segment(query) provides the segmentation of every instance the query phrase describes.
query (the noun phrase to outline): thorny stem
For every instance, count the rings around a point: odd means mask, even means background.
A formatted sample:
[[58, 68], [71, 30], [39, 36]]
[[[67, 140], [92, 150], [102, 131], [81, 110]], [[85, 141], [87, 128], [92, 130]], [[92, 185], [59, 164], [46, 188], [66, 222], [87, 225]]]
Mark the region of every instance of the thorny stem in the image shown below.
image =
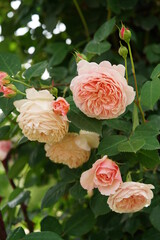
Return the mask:
[[142, 119], [144, 123], [146, 122], [143, 110], [140, 103], [139, 98], [138, 89], [136, 76], [135, 71], [134, 63], [131, 49], [130, 44], [129, 42], [128, 45], [128, 46], [130, 58], [131, 62], [132, 70], [134, 81], [136, 93], [136, 98], [135, 103], [137, 104], [137, 108], [138, 107], [142, 117]]
[[20, 95], [26, 96], [26, 94], [17, 89], [17, 93], [22, 94]]
[[78, 12], [81, 19], [82, 23], [84, 27], [87, 38], [88, 41], [90, 38], [88, 27], [85, 19], [83, 14], [77, 1], [78, 0], [73, 0], [73, 2]]
[[125, 62], [125, 66], [126, 76], [127, 84], [128, 82], [128, 75], [127, 62], [127, 58], [125, 58], [124, 60]]
[[[24, 219], [30, 232], [33, 232], [34, 228], [34, 223], [29, 219], [27, 210], [27, 206], [23, 203], [21, 205], [21, 209], [23, 213], [24, 217]], [[6, 175], [8, 178], [9, 182], [13, 189], [16, 189], [16, 186], [13, 180], [8, 177], [8, 165], [7, 163], [9, 158], [9, 154], [6, 158], [6, 159], [3, 160], [2, 163], [6, 173]]]
[[12, 81], [22, 84], [30, 88], [32, 87], [30, 85], [25, 83], [25, 82], [12, 78], [10, 78]]
[[7, 235], [4, 222], [3, 219], [1, 211], [0, 212], [0, 240], [6, 240], [7, 239]]

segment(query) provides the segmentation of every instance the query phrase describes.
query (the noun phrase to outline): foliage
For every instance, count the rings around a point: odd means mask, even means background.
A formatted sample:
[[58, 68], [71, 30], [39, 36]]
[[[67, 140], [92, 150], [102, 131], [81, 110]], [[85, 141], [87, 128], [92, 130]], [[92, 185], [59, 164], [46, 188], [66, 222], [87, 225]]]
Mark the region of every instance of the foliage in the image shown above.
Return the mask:
[[[8, 73], [19, 91], [24, 92], [28, 88], [25, 84], [32, 86], [38, 89], [49, 89], [54, 96], [63, 96], [70, 104], [70, 110], [68, 116], [70, 123], [69, 132], [77, 132], [81, 129], [98, 133], [101, 139], [98, 149], [92, 151], [89, 161], [79, 168], [71, 169], [64, 165], [51, 162], [45, 155], [43, 143], [33, 142], [24, 137], [16, 121], [18, 114], [13, 105], [14, 100], [26, 98], [19, 94], [11, 99], [0, 96], [0, 107], [3, 111], [0, 115], [0, 140], [11, 139], [13, 143], [13, 147], [7, 159], [0, 166], [0, 207], [7, 234], [7, 240], [42, 240], [66, 240], [81, 239], [95, 240], [99, 239], [108, 240], [134, 240], [160, 239], [160, 214], [159, 197], [160, 191], [159, 182], [160, 161], [158, 153], [159, 147], [158, 136], [160, 128], [159, 106], [160, 90], [160, 49], [158, 41], [160, 37], [160, 9], [158, 0], [150, 1], [134, 0], [130, 1], [122, 0], [78, 0], [68, 1], [56, 0], [22, 1], [17, 11], [11, 7], [13, 3], [18, 1], [0, 1], [1, 16], [0, 21], [2, 28], [0, 47], [0, 70]], [[116, 26], [120, 27], [121, 21], [132, 30], [132, 39], [131, 44], [135, 65], [140, 103], [145, 113], [146, 123], [142, 123], [140, 111], [134, 103], [127, 107], [127, 111], [116, 119], [106, 120], [100, 120], [89, 118], [75, 106], [69, 86], [72, 79], [77, 75], [76, 62], [74, 56], [75, 50], [86, 55], [89, 61], [93, 61], [99, 63], [104, 60], [108, 60], [113, 64], [124, 64], [123, 58], [118, 55], [119, 43], [119, 34]], [[123, 180], [130, 176], [133, 180], [155, 185], [154, 196], [151, 206], [133, 214], [118, 214], [111, 211], [107, 204], [107, 197], [102, 195], [95, 189], [90, 196], [81, 186], [79, 180], [82, 172], [90, 168], [93, 163], [103, 155], [107, 155], [119, 164]], [[134, 81], [128, 56], [128, 67], [129, 85], [134, 86]], [[17, 35], [20, 28], [26, 29], [26, 34]], [[45, 81], [43, 73], [47, 70], [49, 75]], [[39, 18], [37, 26], [31, 25], [34, 19], [34, 25], [38, 16]]]

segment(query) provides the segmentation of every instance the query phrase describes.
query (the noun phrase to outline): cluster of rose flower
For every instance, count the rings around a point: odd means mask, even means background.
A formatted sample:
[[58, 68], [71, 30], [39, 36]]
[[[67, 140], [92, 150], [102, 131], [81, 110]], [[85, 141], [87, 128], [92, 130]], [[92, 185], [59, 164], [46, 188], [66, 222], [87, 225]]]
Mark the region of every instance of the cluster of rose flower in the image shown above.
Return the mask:
[[[99, 144], [99, 138], [98, 134], [81, 130], [79, 134], [75, 133], [68, 133], [69, 123], [67, 117], [67, 113], [69, 109], [69, 105], [65, 99], [59, 96], [56, 101], [51, 93], [47, 90], [36, 91], [33, 87], [26, 90], [26, 99], [19, 100], [14, 102], [16, 108], [20, 113], [17, 120], [23, 133], [29, 140], [34, 141], [44, 142], [45, 146], [46, 156], [56, 163], [62, 163], [67, 165], [71, 168], [76, 168], [88, 161], [92, 148], [97, 148]], [[85, 114], [89, 117], [99, 119], [111, 119], [116, 118], [120, 115], [125, 112], [127, 106], [132, 103], [135, 97], [135, 93], [132, 87], [128, 85], [124, 77], [125, 69], [123, 65], [111, 65], [109, 61], [104, 61], [99, 64], [91, 62], [91, 64], [85, 60], [81, 60], [78, 64], [78, 75], [72, 81], [70, 87], [73, 94], [73, 99], [77, 107]], [[122, 182], [121, 174], [118, 165], [106, 156], [101, 159], [99, 159], [93, 164], [92, 168], [82, 173], [80, 180], [81, 186], [89, 192], [96, 188], [104, 195], [109, 196], [108, 201], [109, 207], [114, 211], [120, 213], [135, 212], [140, 210], [145, 206], [149, 205], [153, 196], [151, 189], [155, 188], [152, 185], [135, 182]]]

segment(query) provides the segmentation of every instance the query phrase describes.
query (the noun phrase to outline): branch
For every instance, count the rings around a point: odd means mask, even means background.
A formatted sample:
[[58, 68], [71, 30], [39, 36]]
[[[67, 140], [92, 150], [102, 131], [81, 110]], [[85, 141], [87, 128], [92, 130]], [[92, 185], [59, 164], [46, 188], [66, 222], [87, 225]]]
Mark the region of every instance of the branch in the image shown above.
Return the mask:
[[1, 210], [0, 212], [0, 240], [6, 240], [7, 239], [7, 235], [4, 222], [3, 220]]
[[[34, 223], [29, 219], [27, 209], [27, 205], [23, 203], [21, 205], [21, 209], [23, 213], [24, 217], [24, 219], [30, 232], [33, 232], [34, 228]], [[3, 166], [5, 170], [6, 175], [9, 181], [9, 182], [13, 189], [16, 189], [16, 186], [13, 180], [8, 177], [8, 161], [10, 157], [10, 154], [8, 154], [8, 155], [2, 162]]]

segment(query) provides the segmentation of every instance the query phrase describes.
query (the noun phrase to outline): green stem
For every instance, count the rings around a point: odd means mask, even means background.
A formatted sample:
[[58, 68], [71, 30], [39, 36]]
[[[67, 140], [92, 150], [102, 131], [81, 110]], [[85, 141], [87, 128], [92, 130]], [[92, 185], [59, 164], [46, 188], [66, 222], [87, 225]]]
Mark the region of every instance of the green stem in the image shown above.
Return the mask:
[[10, 78], [12, 81], [20, 83], [30, 88], [31, 88], [31, 86], [21, 81], [16, 79]]
[[85, 19], [83, 14], [77, 1], [78, 0], [73, 0], [73, 2], [78, 12], [81, 19], [82, 23], [84, 27], [87, 38], [88, 42], [90, 38], [88, 27]]
[[17, 93], [22, 94], [20, 95], [26, 96], [26, 94], [17, 89]]
[[135, 69], [132, 53], [130, 43], [128, 43], [128, 46], [130, 58], [131, 62], [132, 70], [134, 81], [136, 93], [136, 98], [135, 103], [137, 104], [137, 108], [138, 107], [142, 117], [142, 121], [145, 123], [146, 122], [145, 118], [144, 113], [139, 100], [139, 96], [137, 82], [135, 71]]
[[128, 82], [128, 75], [127, 62], [127, 58], [124, 59], [125, 63], [125, 69], [127, 84]]

